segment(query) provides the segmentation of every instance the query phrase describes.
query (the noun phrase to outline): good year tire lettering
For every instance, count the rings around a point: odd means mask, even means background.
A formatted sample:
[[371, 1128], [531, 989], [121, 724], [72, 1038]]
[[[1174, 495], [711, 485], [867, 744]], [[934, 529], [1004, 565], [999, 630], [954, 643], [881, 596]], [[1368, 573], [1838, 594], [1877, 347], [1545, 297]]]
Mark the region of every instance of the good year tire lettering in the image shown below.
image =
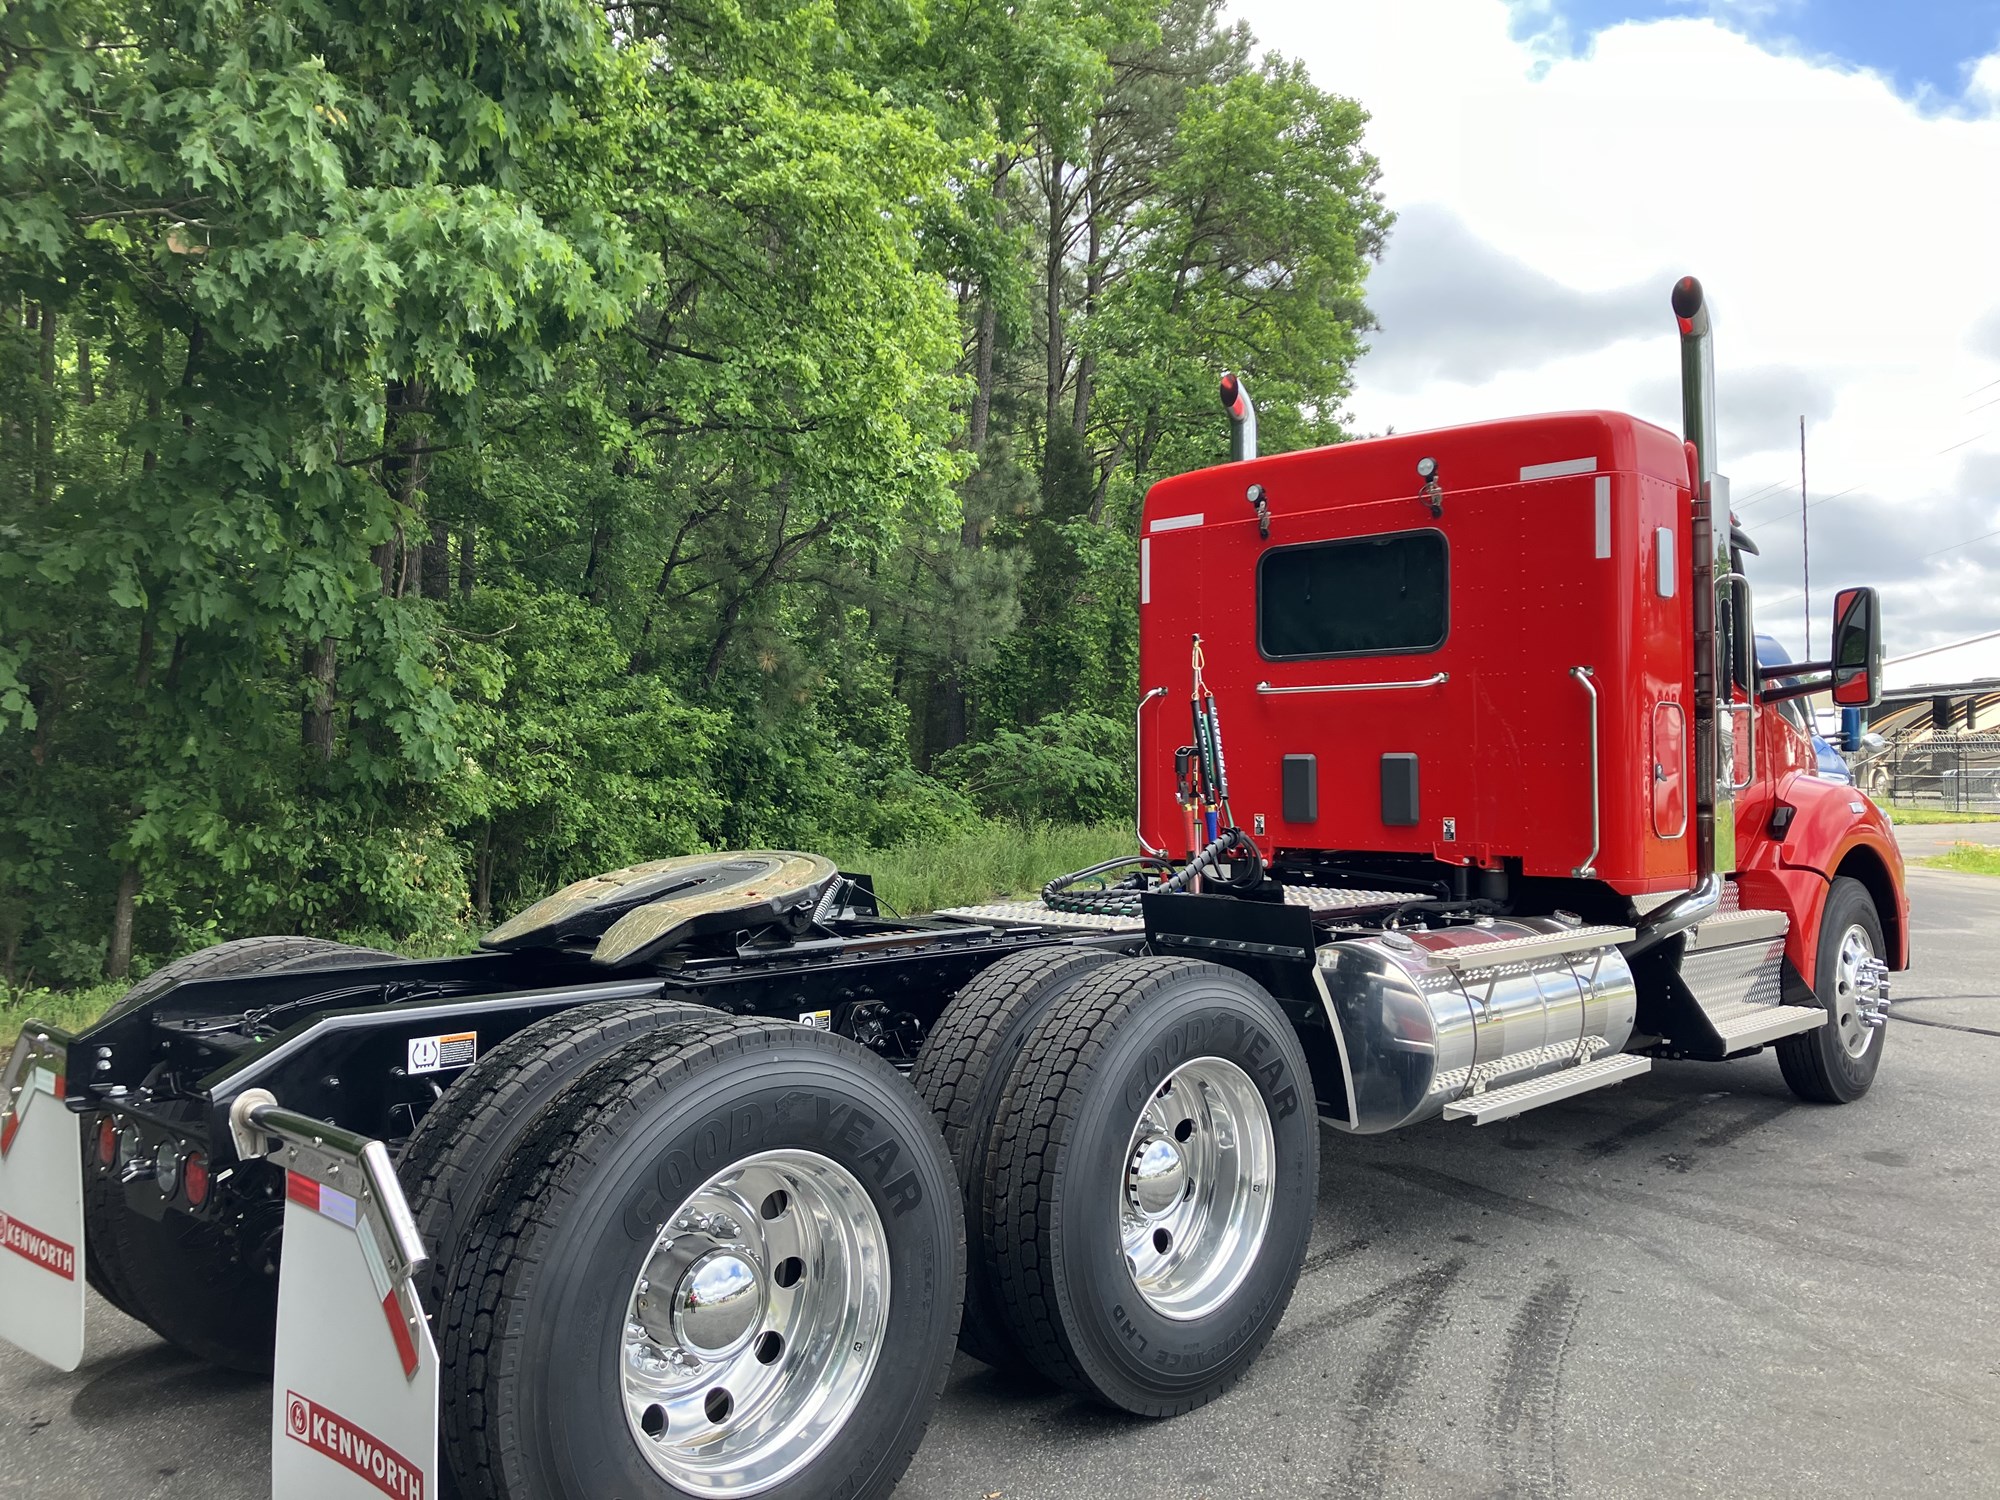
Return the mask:
[[887, 1199], [891, 1217], [900, 1217], [923, 1202], [923, 1188], [915, 1170], [891, 1176], [902, 1150], [894, 1136], [880, 1130], [875, 1117], [844, 1100], [804, 1091], [793, 1091], [769, 1106], [748, 1102], [728, 1106], [702, 1120], [691, 1132], [692, 1149], [672, 1148], [659, 1159], [652, 1182], [627, 1210], [625, 1228], [634, 1240], [650, 1240], [668, 1212], [698, 1184], [733, 1162], [765, 1149], [767, 1135], [783, 1126], [788, 1141], [802, 1136], [835, 1158], [843, 1157], [868, 1170]]
[[[1202, 1018], [1194, 1018], [1177, 1025], [1148, 1047], [1136, 1072], [1127, 1082], [1124, 1103], [1134, 1113], [1144, 1108], [1162, 1079], [1183, 1063], [1207, 1051], [1208, 1022]], [[1284, 1119], [1297, 1112], [1301, 1101], [1296, 1087], [1286, 1081], [1286, 1067], [1281, 1057], [1265, 1055], [1274, 1049], [1273, 1039], [1252, 1021], [1242, 1017], [1228, 1017], [1233, 1028], [1233, 1049], [1261, 1083], [1276, 1119]]]

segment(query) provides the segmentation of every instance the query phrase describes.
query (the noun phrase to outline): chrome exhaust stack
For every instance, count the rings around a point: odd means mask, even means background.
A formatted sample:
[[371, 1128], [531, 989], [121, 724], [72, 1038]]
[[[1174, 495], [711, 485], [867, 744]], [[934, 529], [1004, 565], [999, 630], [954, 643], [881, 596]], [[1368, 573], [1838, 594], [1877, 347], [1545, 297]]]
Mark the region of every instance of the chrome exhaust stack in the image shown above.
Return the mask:
[[1671, 300], [1679, 328], [1684, 437], [1694, 451], [1690, 598], [1693, 609], [1695, 714], [1694, 759], [1696, 887], [1668, 901], [1639, 923], [1636, 939], [1624, 948], [1633, 957], [1705, 919], [1720, 909], [1725, 874], [1735, 867], [1733, 742], [1727, 709], [1727, 656], [1723, 634], [1729, 624], [1718, 608], [1718, 580], [1730, 576], [1730, 520], [1717, 475], [1716, 408], [1711, 319], [1700, 282], [1690, 275], [1675, 284]]
[[1240, 462], [1256, 458], [1258, 453], [1258, 431], [1256, 410], [1250, 394], [1240, 376], [1225, 372], [1220, 381], [1220, 397], [1231, 423], [1230, 461]]

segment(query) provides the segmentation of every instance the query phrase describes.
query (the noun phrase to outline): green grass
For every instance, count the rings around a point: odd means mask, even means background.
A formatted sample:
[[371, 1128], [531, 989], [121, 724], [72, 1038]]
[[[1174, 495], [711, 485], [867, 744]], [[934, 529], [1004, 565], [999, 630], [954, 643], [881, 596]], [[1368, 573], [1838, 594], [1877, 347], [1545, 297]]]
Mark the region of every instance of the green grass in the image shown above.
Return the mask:
[[1919, 861], [1922, 865], [1940, 869], [1994, 876], [2000, 876], [2000, 847], [1964, 842], [1958, 842], [1951, 845], [1945, 853]]
[[823, 849], [842, 869], [872, 875], [877, 894], [889, 908], [906, 915], [1035, 894], [1051, 878], [1113, 858], [1137, 853], [1136, 840], [1129, 826], [992, 824], [946, 841], [884, 849]]
[[10, 1049], [23, 1023], [30, 1019], [41, 1020], [74, 1031], [90, 1023], [129, 987], [123, 983], [108, 983], [75, 990], [63, 991], [40, 988], [17, 988], [0, 985], [0, 1048]]
[[1885, 809], [1896, 824], [1911, 826], [2000, 822], [2000, 814], [1971, 812], [1957, 812], [1934, 807], [1910, 807], [1884, 803]]

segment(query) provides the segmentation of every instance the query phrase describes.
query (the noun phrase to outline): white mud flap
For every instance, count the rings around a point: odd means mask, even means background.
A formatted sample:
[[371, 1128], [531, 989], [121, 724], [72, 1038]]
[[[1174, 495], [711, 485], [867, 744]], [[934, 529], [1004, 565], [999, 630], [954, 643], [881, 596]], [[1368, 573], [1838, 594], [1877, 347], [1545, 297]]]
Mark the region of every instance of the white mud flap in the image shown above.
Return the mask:
[[426, 1257], [384, 1146], [281, 1109], [259, 1089], [237, 1100], [230, 1117], [240, 1156], [266, 1155], [288, 1173], [273, 1380], [272, 1493], [275, 1500], [426, 1500], [437, 1493], [438, 1356], [411, 1278]]
[[0, 1081], [0, 1337], [61, 1370], [75, 1371], [83, 1357], [85, 1307], [82, 1151], [82, 1120], [64, 1105], [68, 1033], [31, 1021], [17, 1042]]

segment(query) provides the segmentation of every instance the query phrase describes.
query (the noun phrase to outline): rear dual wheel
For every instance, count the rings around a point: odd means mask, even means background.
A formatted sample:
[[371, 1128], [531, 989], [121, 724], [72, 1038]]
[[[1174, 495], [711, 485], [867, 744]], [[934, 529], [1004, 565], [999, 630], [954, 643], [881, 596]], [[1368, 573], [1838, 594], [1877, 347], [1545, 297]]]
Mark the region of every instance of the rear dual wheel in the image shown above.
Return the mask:
[[1054, 1382], [1138, 1415], [1169, 1416], [1194, 1408], [1222, 1393], [1257, 1357], [1288, 1305], [1311, 1233], [1318, 1166], [1317, 1126], [1306, 1060], [1287, 1018], [1264, 989], [1231, 969], [1173, 959], [1143, 958], [1115, 962], [1081, 978], [1027, 1035], [989, 1136], [981, 1197], [980, 1253], [1015, 1343], [1028, 1362]]
[[462, 1488], [495, 1497], [880, 1496], [892, 1488], [921, 1440], [949, 1367], [962, 1290], [962, 1224], [948, 1160], [927, 1113], [892, 1068], [846, 1039], [782, 1023], [715, 1017], [666, 1025], [614, 1051], [559, 1091], [515, 1149], [468, 1225], [442, 1313], [446, 1450]]
[[1029, 1373], [1029, 1364], [1016, 1345], [1009, 1318], [981, 1247], [980, 1215], [987, 1173], [988, 1145], [1026, 1039], [1075, 985], [1120, 956], [1101, 949], [1054, 946], [1014, 953], [987, 968], [952, 1000], [928, 1035], [909, 1082], [930, 1107], [956, 1167], [966, 1218], [968, 1242], [965, 1303], [958, 1344], [965, 1352], [990, 1365], [1015, 1373]]

